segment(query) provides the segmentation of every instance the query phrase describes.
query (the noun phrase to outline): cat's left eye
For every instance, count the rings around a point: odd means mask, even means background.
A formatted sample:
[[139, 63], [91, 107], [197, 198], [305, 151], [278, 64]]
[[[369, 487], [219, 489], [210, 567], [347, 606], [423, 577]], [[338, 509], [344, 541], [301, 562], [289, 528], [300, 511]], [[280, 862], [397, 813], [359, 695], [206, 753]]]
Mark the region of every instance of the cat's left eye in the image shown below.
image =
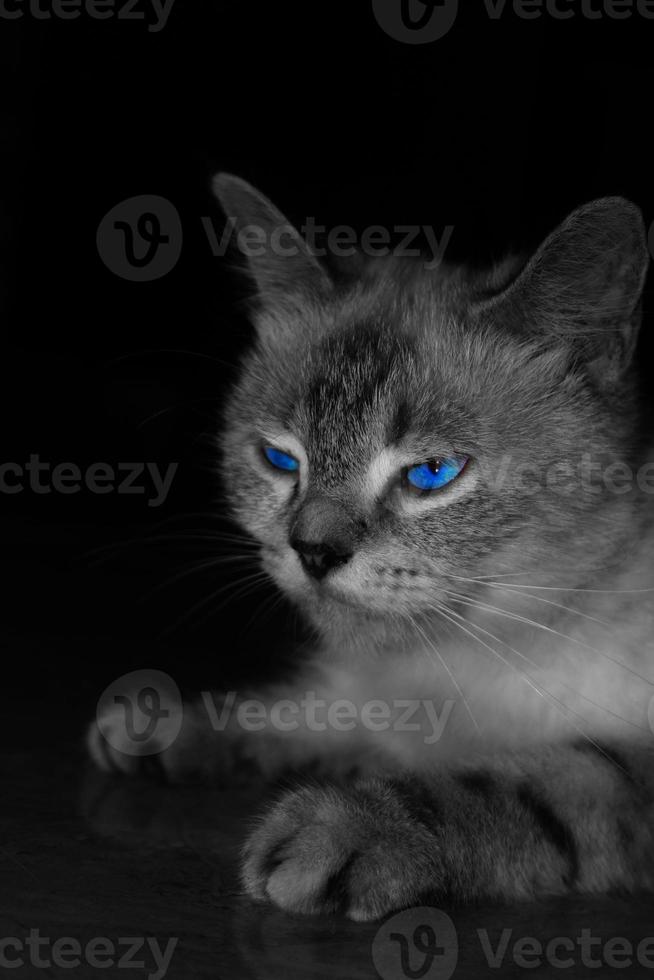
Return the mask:
[[459, 456], [439, 457], [409, 468], [405, 472], [405, 484], [409, 490], [428, 493], [442, 489], [458, 477], [463, 471], [469, 460], [467, 456]]
[[263, 446], [263, 453], [269, 464], [278, 470], [289, 473], [298, 472], [300, 464], [297, 459], [284, 451], [272, 446]]

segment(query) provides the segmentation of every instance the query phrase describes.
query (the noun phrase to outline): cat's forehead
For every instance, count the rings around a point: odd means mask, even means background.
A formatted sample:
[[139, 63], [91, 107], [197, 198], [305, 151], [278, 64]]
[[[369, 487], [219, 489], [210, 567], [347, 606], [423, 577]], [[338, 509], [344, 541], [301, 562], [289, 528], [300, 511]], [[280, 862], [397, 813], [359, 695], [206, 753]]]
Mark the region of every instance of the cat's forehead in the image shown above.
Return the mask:
[[404, 454], [419, 456], [449, 449], [460, 451], [475, 445], [489, 428], [501, 435], [507, 427], [512, 430], [525, 411], [530, 418], [539, 378], [529, 367], [529, 354], [513, 341], [481, 333], [456, 314], [429, 317], [414, 308], [401, 320], [396, 309], [325, 325], [322, 333], [297, 338], [274, 351], [274, 370], [269, 370], [270, 363], [260, 362], [257, 378], [268, 377], [264, 392], [256, 393], [276, 427], [293, 435], [305, 449], [314, 474], [322, 472], [327, 483], [344, 485], [388, 448], [400, 448]]
[[355, 408], [379, 407], [384, 395], [388, 393], [390, 384], [399, 382], [411, 374], [415, 363], [416, 341], [381, 323], [372, 321], [361, 323], [325, 337], [312, 347], [306, 366], [305, 402], [317, 411], [325, 399]]
[[419, 394], [418, 345], [414, 339], [377, 323], [363, 322], [352, 328], [323, 338], [311, 351], [304, 365], [302, 383], [292, 411], [291, 423], [302, 437], [309, 455], [329, 475], [344, 479], [354, 465], [359, 465], [399, 438], [411, 425], [415, 404]]

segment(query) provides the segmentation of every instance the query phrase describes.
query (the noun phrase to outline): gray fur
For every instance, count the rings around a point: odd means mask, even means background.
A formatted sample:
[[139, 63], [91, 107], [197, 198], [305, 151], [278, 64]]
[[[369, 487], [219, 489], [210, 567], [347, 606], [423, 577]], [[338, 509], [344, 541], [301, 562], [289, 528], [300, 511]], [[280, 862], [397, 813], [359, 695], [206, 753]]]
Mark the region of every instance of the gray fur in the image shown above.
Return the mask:
[[[371, 573], [370, 588], [383, 591], [390, 553], [395, 564], [421, 568], [437, 588], [442, 579], [432, 567], [435, 559], [448, 573], [477, 577], [513, 567], [519, 554], [521, 569], [537, 569], [543, 586], [570, 570], [577, 586], [614, 557], [639, 530], [640, 500], [635, 496], [562, 494], [546, 490], [545, 475], [555, 463], [578, 461], [582, 449], [604, 464], [618, 460], [636, 465], [635, 387], [628, 367], [639, 325], [639, 301], [647, 265], [644, 226], [636, 207], [620, 199], [605, 199], [578, 210], [548, 241], [506, 289], [488, 296], [499, 276], [446, 267], [426, 273], [419, 262], [373, 261], [357, 286], [317, 294], [315, 267], [307, 263], [307, 278], [297, 278], [297, 265], [274, 255], [256, 261], [259, 301], [255, 317], [257, 338], [228, 407], [224, 436], [225, 471], [235, 517], [259, 538], [281, 547], [304, 502], [297, 497], [276, 506], [265, 480], [259, 481], [243, 448], [270, 427], [293, 431], [309, 455], [309, 482], [303, 499], [335, 499], [359, 527], [358, 549], [368, 569], [381, 568], [378, 578]], [[407, 518], [368, 498], [360, 485], [361, 474], [383, 448], [402, 443], [417, 462], [449, 447], [471, 456], [480, 479], [475, 491], [446, 507]], [[309, 592], [301, 603], [318, 627], [361, 616]], [[515, 487], [510, 472], [516, 462], [530, 466], [541, 489]], [[507, 463], [506, 479], [499, 489], [492, 480], [502, 459]], [[406, 609], [417, 613], [424, 607], [418, 592]], [[604, 518], [611, 523], [611, 533], [596, 533]], [[262, 216], [257, 193], [252, 221]], [[288, 276], [286, 295], [278, 290], [285, 271]]]
[[[355, 273], [333, 282], [296, 234], [294, 256], [267, 251], [250, 259], [255, 336], [227, 406], [222, 442], [224, 478], [234, 517], [258, 542], [263, 568], [299, 606], [316, 631], [316, 656], [294, 685], [263, 692], [266, 706], [299, 704], [308, 691], [329, 706], [346, 697], [361, 711], [374, 697], [393, 707], [387, 731], [302, 724], [290, 732], [267, 722], [264, 731], [248, 735], [233, 720], [219, 735], [208, 730], [201, 706], [186, 706], [182, 734], [160, 757], [173, 779], [194, 767], [222, 779], [245, 759], [267, 778], [308, 766], [341, 782], [287, 792], [265, 813], [243, 849], [243, 884], [250, 895], [295, 912], [344, 912], [356, 920], [372, 919], [405, 905], [477, 898], [515, 900], [549, 894], [654, 888], [654, 754], [651, 744], [654, 645], [652, 497], [632, 483], [624, 493], [612, 492], [595, 470], [585, 488], [576, 474], [563, 494], [548, 479], [557, 465], [575, 466], [585, 451], [600, 468], [620, 462], [634, 468], [650, 456], [641, 428], [632, 362], [640, 321], [640, 300], [648, 262], [642, 218], [633, 204], [609, 197], [577, 210], [527, 262], [513, 257], [485, 273], [390, 259], [353, 265]], [[269, 233], [287, 222], [274, 206], [240, 179], [220, 174], [214, 185], [225, 210], [239, 228], [255, 224]], [[401, 478], [405, 467], [454, 453], [471, 459], [456, 482], [428, 498], [412, 496]], [[424, 698], [445, 724], [437, 739], [400, 733], [401, 706]], [[102, 768], [132, 769], [137, 760], [104, 744], [95, 725], [88, 736], [91, 753]], [[276, 445], [301, 461], [296, 475], [274, 471], [262, 454], [264, 445]], [[307, 556], [327, 543], [338, 559], [319, 580]]]

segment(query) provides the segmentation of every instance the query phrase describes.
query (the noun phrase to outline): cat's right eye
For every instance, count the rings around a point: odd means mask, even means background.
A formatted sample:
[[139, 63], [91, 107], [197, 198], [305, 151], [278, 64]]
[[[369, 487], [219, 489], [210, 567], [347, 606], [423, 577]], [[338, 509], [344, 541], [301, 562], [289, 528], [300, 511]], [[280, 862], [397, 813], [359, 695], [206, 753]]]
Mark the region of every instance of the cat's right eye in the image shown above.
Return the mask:
[[449, 457], [439, 457], [406, 469], [404, 475], [405, 487], [409, 490], [423, 495], [432, 493], [441, 490], [460, 476], [469, 461], [469, 457], [461, 455], [454, 455]]
[[277, 470], [288, 473], [293, 473], [298, 471], [300, 465], [297, 459], [284, 451], [272, 446], [264, 446], [262, 451], [265, 458], [272, 467]]

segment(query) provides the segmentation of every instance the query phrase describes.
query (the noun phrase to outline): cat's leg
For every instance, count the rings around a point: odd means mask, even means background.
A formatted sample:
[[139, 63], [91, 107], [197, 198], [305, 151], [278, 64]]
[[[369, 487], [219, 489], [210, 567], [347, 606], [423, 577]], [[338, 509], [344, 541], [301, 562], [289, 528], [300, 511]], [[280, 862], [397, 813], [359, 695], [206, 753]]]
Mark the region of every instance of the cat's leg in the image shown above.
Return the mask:
[[487, 760], [479, 765], [433, 773], [359, 779], [345, 788], [307, 787], [284, 795], [268, 812], [245, 846], [243, 878], [247, 891], [258, 900], [270, 900], [285, 910], [309, 913], [344, 912], [355, 920], [373, 920], [392, 910], [427, 901], [489, 899], [520, 899], [575, 890], [600, 893], [615, 887], [629, 890], [654, 887], [653, 792], [654, 752], [647, 747], [604, 751], [588, 743]]
[[[290, 771], [309, 771], [313, 774], [341, 778], [361, 772], [379, 771], [383, 765], [378, 746], [361, 727], [351, 731], [328, 725], [324, 719], [326, 707], [334, 702], [335, 694], [313, 676], [287, 688], [279, 685], [258, 693], [220, 694], [205, 692], [196, 701], [183, 704], [181, 728], [171, 744], [158, 747], [156, 730], [147, 742], [135, 742], [127, 726], [124, 705], [112, 705], [99, 721], [92, 722], [87, 733], [87, 748], [92, 759], [102, 771], [132, 774], [154, 769], [173, 781], [199, 777], [215, 784], [247, 784], [254, 780], [271, 781]], [[165, 725], [161, 730], [162, 741], [167, 741]]]

